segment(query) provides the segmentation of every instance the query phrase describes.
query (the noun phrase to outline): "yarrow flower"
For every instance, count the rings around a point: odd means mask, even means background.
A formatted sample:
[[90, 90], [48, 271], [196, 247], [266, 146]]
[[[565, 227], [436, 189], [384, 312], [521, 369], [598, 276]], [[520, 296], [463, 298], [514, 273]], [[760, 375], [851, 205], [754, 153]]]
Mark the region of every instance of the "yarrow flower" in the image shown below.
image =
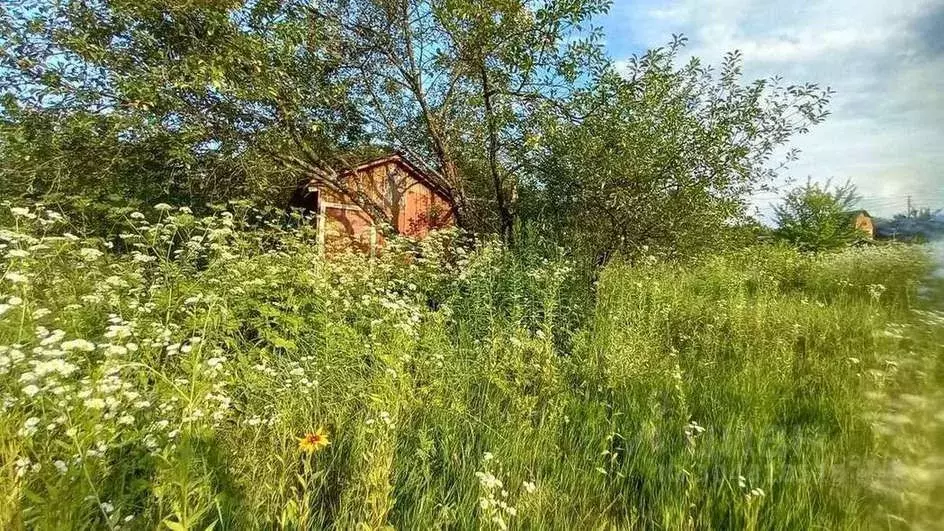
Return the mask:
[[5, 273], [3, 278], [9, 281], [14, 284], [23, 283], [27, 282], [27, 277], [24, 275], [13, 271]]
[[30, 212], [28, 208], [18, 207], [11, 207], [10, 210], [14, 217], [24, 217], [30, 219], [37, 217]]
[[331, 444], [327, 434], [323, 428], [319, 427], [317, 431], [306, 433], [304, 437], [300, 438], [298, 446], [299, 450], [310, 454], [316, 451], [318, 451]]
[[94, 248], [81, 248], [79, 251], [80, 256], [86, 261], [94, 261], [103, 256], [104, 253]]

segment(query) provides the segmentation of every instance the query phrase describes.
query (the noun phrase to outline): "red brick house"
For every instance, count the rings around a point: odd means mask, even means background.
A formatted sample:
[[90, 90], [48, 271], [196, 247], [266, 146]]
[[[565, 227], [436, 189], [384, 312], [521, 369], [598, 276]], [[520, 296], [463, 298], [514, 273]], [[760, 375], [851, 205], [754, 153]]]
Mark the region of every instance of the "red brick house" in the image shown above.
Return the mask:
[[[456, 224], [454, 206], [450, 193], [427, 174], [399, 153], [395, 153], [366, 161], [341, 174], [350, 193], [360, 192], [371, 198], [375, 204], [381, 205], [397, 232], [403, 235], [422, 238], [431, 231]], [[351, 199], [350, 195], [338, 193], [312, 180], [301, 189], [292, 202], [293, 206], [303, 208], [316, 214], [319, 241], [328, 249], [357, 248], [363, 250], [373, 250], [382, 243], [382, 237], [374, 219]]]

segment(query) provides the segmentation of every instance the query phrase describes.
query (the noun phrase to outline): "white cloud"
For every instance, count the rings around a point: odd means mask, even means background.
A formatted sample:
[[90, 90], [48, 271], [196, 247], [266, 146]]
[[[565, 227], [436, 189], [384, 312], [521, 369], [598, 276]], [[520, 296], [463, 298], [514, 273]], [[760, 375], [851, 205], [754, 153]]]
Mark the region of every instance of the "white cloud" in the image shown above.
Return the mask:
[[944, 0], [813, 0], [802, 2], [775, 0], [682, 0], [645, 5], [617, 3], [604, 27], [615, 26], [619, 34], [608, 33], [610, 49], [620, 49], [622, 35], [632, 35], [634, 49], [664, 45], [673, 33], [683, 33], [690, 38], [685, 58], [695, 55], [710, 63], [718, 63], [726, 52], [739, 48], [743, 53], [746, 79], [782, 74], [787, 82], [816, 82], [836, 89], [831, 107], [833, 115], [794, 144], [802, 150], [801, 158], [784, 176], [796, 179], [853, 179], [878, 214], [890, 214], [903, 206], [909, 192], [916, 202], [944, 208], [944, 44]]
[[803, 30], [797, 31], [787, 36], [759, 39], [748, 39], [733, 43], [735, 48], [739, 49], [753, 61], [773, 62], [806, 61], [820, 58], [827, 54], [846, 53], [880, 45], [890, 40], [890, 32], [885, 29], [875, 29], [863, 30], [851, 28], [842, 28], [823, 31]]

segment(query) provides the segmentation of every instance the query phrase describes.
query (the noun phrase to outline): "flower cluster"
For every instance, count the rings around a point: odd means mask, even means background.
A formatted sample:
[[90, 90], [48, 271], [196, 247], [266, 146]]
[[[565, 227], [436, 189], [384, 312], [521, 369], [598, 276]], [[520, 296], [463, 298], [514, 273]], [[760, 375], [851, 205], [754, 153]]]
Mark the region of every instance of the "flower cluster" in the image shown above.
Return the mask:
[[[482, 464], [483, 470], [475, 472], [478, 480], [480, 493], [478, 503], [484, 519], [502, 530], [507, 530], [510, 520], [519, 514], [517, 508], [511, 504], [509, 493], [503, 481], [492, 472], [500, 465], [492, 453], [487, 452], [483, 455]], [[536, 488], [532, 482], [525, 482], [524, 487], [527, 493], [532, 493]]]

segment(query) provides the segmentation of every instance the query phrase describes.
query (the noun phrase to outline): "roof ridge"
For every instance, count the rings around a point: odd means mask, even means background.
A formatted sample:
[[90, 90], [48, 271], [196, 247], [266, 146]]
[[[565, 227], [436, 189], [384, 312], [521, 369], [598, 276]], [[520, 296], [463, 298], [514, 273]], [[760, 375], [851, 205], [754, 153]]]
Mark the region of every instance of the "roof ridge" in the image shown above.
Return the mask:
[[395, 150], [387, 154], [364, 161], [351, 168], [344, 170], [344, 173], [360, 171], [393, 160], [397, 160], [411, 171], [412, 174], [427, 185], [434, 191], [450, 202], [454, 204], [454, 199], [450, 191], [443, 184], [436, 181], [425, 171], [416, 164], [404, 153], [398, 150]]

